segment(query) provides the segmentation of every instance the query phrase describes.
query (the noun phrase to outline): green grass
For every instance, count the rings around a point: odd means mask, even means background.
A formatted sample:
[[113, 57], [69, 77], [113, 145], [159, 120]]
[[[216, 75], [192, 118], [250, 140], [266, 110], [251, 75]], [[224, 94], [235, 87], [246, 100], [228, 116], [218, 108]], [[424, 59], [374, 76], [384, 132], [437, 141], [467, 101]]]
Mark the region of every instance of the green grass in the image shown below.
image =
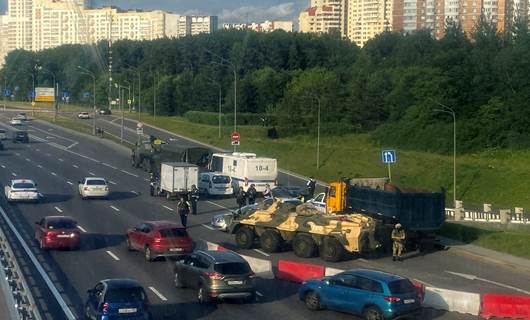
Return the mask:
[[498, 230], [488, 229], [484, 227], [479, 228], [453, 223], [445, 223], [440, 231], [440, 235], [448, 237], [466, 243], [477, 245], [486, 248], [506, 253], [520, 257], [530, 259], [530, 248], [528, 245], [530, 242], [530, 232], [527, 230], [516, 231], [510, 230]]

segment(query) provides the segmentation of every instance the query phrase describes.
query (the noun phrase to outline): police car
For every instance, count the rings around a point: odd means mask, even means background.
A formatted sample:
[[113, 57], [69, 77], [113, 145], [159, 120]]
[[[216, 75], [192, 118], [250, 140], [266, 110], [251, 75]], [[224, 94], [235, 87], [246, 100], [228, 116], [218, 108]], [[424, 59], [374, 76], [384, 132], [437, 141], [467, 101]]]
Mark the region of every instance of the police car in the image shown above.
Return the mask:
[[326, 198], [326, 194], [324, 193], [320, 193], [315, 197], [307, 201], [307, 203], [311, 203], [313, 205], [320, 211], [324, 213], [326, 213], [327, 209]]
[[5, 186], [5, 195], [8, 201], [8, 202], [17, 201], [32, 201], [37, 202], [41, 200], [42, 196], [38, 191], [36, 183], [32, 180], [26, 179], [15, 179], [17, 180], [12, 180], [8, 186]]

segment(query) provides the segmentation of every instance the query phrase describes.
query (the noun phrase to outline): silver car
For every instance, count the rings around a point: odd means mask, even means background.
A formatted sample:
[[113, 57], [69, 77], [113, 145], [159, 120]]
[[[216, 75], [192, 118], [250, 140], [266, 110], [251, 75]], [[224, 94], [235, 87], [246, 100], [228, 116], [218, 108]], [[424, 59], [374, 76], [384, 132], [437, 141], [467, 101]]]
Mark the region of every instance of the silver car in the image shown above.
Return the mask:
[[[212, 219], [211, 226], [216, 229], [222, 231], [227, 231], [228, 227], [234, 219], [235, 214], [240, 218], [247, 216], [253, 212], [258, 209], [265, 209], [269, 207], [273, 202], [273, 198], [269, 198], [264, 200], [260, 203], [256, 203], [242, 207], [242, 208], [235, 211], [228, 212], [215, 215]], [[303, 203], [298, 199], [286, 199], [281, 202], [289, 203], [295, 206]]]
[[110, 191], [107, 182], [104, 178], [87, 177], [80, 181], [78, 187], [79, 193], [82, 199], [94, 197], [104, 198], [107, 199], [109, 195]]

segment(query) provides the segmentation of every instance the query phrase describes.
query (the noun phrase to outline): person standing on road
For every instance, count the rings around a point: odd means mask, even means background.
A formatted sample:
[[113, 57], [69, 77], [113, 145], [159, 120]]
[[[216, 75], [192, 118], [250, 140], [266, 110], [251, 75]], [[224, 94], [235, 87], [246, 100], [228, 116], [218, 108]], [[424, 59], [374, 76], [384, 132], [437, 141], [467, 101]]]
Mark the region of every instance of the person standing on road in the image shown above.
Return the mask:
[[255, 203], [255, 200], [257, 196], [257, 191], [254, 184], [251, 184], [249, 188], [247, 190], [248, 204], [251, 205]]
[[393, 250], [393, 261], [402, 261], [401, 255], [404, 247], [405, 237], [405, 232], [402, 228], [402, 225], [398, 222], [392, 232], [391, 236], [393, 243], [392, 252]]
[[265, 189], [263, 193], [264, 198], [267, 199], [272, 198], [272, 196], [271, 189], [269, 184], [266, 184]]
[[180, 216], [182, 226], [185, 228], [187, 227], [187, 219], [188, 215], [190, 212], [190, 205], [189, 201], [187, 201], [185, 196], [183, 194], [180, 199], [177, 205], [177, 211]]
[[308, 198], [311, 199], [314, 197], [314, 194], [316, 186], [316, 181], [314, 177], [312, 176], [311, 176], [308, 181], [306, 187], [307, 185], [307, 190]]
[[191, 186], [191, 190], [188, 194], [188, 200], [191, 204], [191, 214], [196, 215], [198, 214], [197, 207], [197, 203], [199, 199], [199, 191], [196, 186], [197, 185], [193, 185]]
[[236, 200], [239, 207], [239, 209], [246, 205], [247, 198], [247, 194], [244, 190], [243, 187], [240, 187], [237, 195], [236, 196]]

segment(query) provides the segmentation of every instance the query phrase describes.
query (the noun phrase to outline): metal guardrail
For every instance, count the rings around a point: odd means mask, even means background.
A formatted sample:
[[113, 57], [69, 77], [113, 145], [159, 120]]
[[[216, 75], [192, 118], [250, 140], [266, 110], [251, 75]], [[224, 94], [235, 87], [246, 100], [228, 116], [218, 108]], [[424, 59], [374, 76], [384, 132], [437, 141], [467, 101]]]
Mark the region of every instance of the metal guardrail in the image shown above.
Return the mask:
[[1, 316], [4, 319], [40, 320], [42, 319], [26, 281], [25, 280], [20, 267], [16, 259], [10, 244], [1, 228], [0, 229], [0, 260], [1, 266], [0, 270], [1, 282], [0, 286], [6, 300], [6, 304], [8, 309], [8, 313]]
[[[501, 223], [501, 212], [484, 212], [477, 210], [468, 210], [462, 209], [462, 217], [461, 221], [489, 222], [492, 223]], [[508, 216], [507, 223], [518, 224], [526, 224], [530, 225], [530, 214], [526, 213], [514, 213], [509, 210]], [[445, 208], [445, 213], [446, 219], [451, 220], [455, 220], [455, 208]]]

